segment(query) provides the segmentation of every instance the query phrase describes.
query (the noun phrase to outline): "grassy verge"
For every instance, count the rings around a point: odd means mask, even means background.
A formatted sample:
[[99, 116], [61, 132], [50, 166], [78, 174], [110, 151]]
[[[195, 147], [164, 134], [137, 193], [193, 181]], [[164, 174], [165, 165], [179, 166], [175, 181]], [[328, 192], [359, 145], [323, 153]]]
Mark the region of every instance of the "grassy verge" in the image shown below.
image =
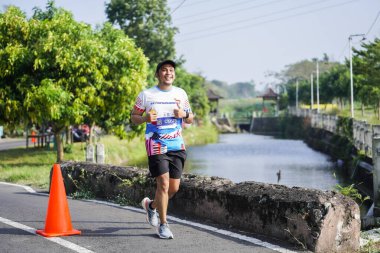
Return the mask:
[[[0, 151], [0, 181], [3, 181], [28, 185], [41, 189], [48, 189], [50, 169], [56, 160], [56, 151], [36, 148], [18, 148], [10, 150]], [[138, 137], [131, 140], [121, 140], [114, 136], [103, 136], [100, 141], [105, 147], [105, 153], [106, 163], [117, 165], [130, 166], [145, 167], [147, 166], [144, 136]], [[187, 145], [199, 145], [217, 141], [218, 135], [216, 129], [210, 125], [199, 127], [190, 127], [184, 130], [184, 137]], [[64, 160], [85, 161], [85, 143], [74, 143], [70, 153], [65, 153]]]
[[251, 117], [253, 112], [257, 115], [270, 116], [275, 116], [275, 103], [272, 101], [263, 101], [262, 98], [242, 98], [240, 99], [224, 99], [220, 101], [218, 109], [220, 115], [226, 115], [231, 120], [248, 117], [249, 118]]
[[[362, 112], [360, 103], [355, 103], [354, 112], [354, 118], [357, 120], [361, 120], [365, 121], [370, 124], [375, 125], [376, 125], [380, 124], [380, 120], [378, 118], [376, 108], [375, 108], [371, 106], [365, 106], [363, 111]], [[321, 105], [320, 108], [321, 112], [324, 113], [335, 114], [342, 117], [351, 117], [351, 109], [350, 104], [346, 104], [343, 108], [338, 108], [337, 105], [333, 104], [328, 104], [329, 108], [324, 107], [326, 106]], [[301, 105], [301, 107], [305, 109], [309, 109], [311, 105]], [[317, 107], [315, 103], [313, 109], [317, 109]]]

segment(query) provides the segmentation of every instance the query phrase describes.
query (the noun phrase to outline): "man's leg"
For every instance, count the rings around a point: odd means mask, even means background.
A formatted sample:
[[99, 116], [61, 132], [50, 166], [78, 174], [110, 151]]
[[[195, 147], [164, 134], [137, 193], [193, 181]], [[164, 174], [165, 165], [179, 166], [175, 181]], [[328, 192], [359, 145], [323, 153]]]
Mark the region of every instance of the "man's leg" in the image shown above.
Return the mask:
[[180, 183], [180, 179], [176, 179], [170, 178], [169, 181], [169, 193], [168, 191], [169, 199], [170, 199], [178, 192]]
[[[167, 195], [168, 197], [166, 203], [167, 203], [166, 206], [165, 210], [166, 210], [168, 205], [168, 200], [170, 199], [178, 192], [180, 184], [180, 179], [177, 179], [169, 178], [169, 186]], [[164, 194], [165, 190], [163, 189], [159, 190], [159, 182], [160, 180], [164, 180], [166, 183], [166, 178], [164, 179], [157, 179], [160, 177], [164, 176], [165, 174], [156, 178], [157, 183], [156, 196], [153, 202], [152, 203], [152, 207], [155, 208], [159, 208], [157, 209], [160, 210], [160, 208], [156, 201], [158, 201], [157, 198], [160, 190], [161, 194]], [[162, 189], [167, 187], [163, 187], [164, 184], [160, 183]], [[167, 210], [165, 211], [165, 217], [166, 217]], [[160, 214], [160, 218], [161, 216], [161, 212], [159, 211]]]
[[[167, 172], [159, 176], [155, 177], [157, 186], [156, 189], [155, 198], [153, 202], [151, 202], [151, 208], [158, 209], [160, 216], [160, 223], [161, 223], [157, 229], [157, 232], [160, 238], [169, 239], [174, 238], [173, 234], [170, 230], [169, 226], [167, 223], [167, 214], [168, 202], [170, 198], [172, 198], [179, 189], [180, 179], [182, 172], [185, 158], [186, 158], [186, 153], [181, 151], [180, 155], [185, 156], [180, 158], [177, 153], [170, 159], [165, 161], [169, 161], [169, 164], [162, 164], [161, 162], [159, 168], [169, 168], [170, 174]], [[167, 156], [171, 156], [169, 153]], [[155, 166], [149, 166], [153, 168]]]
[[169, 173], [164, 173], [164, 174], [157, 177], [156, 176], [156, 180], [157, 186], [154, 201], [153, 200], [152, 206], [153, 208], [157, 208], [159, 213], [161, 224], [167, 223], [167, 218], [166, 220], [169, 195], [169, 186], [170, 182], [169, 177]]
[[172, 232], [170, 231], [169, 226], [167, 222], [167, 212], [169, 197], [169, 173], [166, 173], [157, 177], [156, 176], [156, 181], [157, 185], [155, 197], [154, 201], [151, 204], [152, 207], [158, 209], [160, 221], [161, 224], [159, 225], [157, 229], [157, 233], [160, 238], [167, 239], [173, 239], [174, 237]]

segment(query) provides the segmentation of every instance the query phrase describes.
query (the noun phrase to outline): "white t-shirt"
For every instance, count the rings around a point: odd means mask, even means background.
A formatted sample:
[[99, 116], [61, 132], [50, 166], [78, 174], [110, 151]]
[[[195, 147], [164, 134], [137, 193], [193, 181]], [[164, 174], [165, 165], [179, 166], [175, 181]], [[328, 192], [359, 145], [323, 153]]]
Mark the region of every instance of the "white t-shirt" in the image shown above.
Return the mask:
[[182, 136], [182, 119], [174, 118], [174, 109], [180, 107], [186, 112], [191, 112], [191, 110], [187, 94], [184, 90], [178, 87], [172, 86], [170, 90], [167, 91], [161, 90], [156, 86], [143, 91], [138, 96], [134, 108], [141, 112], [149, 112], [153, 110], [157, 112], [157, 122], [147, 123], [145, 136], [146, 142], [146, 148], [148, 156], [152, 155], [163, 154], [170, 151], [186, 150]]

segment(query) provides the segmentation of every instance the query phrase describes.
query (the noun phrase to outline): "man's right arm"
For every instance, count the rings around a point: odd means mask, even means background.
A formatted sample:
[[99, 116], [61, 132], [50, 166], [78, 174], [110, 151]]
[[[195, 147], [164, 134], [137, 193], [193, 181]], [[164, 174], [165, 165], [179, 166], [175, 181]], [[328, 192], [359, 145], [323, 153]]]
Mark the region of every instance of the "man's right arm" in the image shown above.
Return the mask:
[[142, 124], [148, 121], [147, 119], [147, 115], [142, 116], [144, 112], [138, 111], [138, 110], [134, 108], [131, 114], [131, 120], [133, 124], [138, 125]]
[[135, 108], [134, 108], [131, 114], [131, 120], [133, 124], [139, 125], [145, 123], [145, 122], [150, 123], [156, 121], [157, 121], [157, 114], [155, 111], [145, 112], [147, 113], [143, 116], [144, 111], [140, 111]]

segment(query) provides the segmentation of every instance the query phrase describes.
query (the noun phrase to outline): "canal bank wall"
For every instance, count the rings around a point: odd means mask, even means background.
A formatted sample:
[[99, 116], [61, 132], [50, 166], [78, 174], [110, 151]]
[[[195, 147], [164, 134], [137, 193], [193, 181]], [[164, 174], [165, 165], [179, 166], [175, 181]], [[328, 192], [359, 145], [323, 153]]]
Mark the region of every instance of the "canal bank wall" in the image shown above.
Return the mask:
[[[236, 184], [227, 179], [215, 177], [206, 177], [189, 174], [185, 174], [181, 180], [181, 186], [179, 191], [169, 203], [169, 213], [186, 218], [192, 218], [223, 227], [267, 236], [292, 243], [303, 249], [307, 249], [316, 252], [355, 252], [359, 249], [360, 227], [360, 213], [358, 205], [351, 199], [333, 191], [322, 191], [297, 187], [290, 188], [285, 186], [252, 182], [244, 182]], [[154, 196], [155, 188], [155, 180], [149, 177], [147, 169], [143, 169], [82, 162], [65, 162], [60, 164], [65, 184], [67, 194], [79, 196], [84, 195], [94, 198], [98, 198], [125, 204], [138, 206], [140, 201], [146, 196]]]
[[349, 153], [353, 147], [352, 143], [350, 143], [350, 139], [341, 135], [336, 135], [323, 129], [313, 128], [311, 123], [311, 119], [306, 117], [296, 117], [298, 116], [286, 115], [288, 116], [264, 118], [252, 118], [252, 120], [250, 132], [267, 135], [273, 133], [273, 135], [288, 139], [302, 139], [313, 148], [323, 151], [330, 152], [333, 157], [338, 156], [345, 159], [348, 156], [347, 152], [341, 153], [338, 149], [342, 144], [349, 146]]
[[[362, 229], [367, 230], [379, 223], [371, 220], [367, 215], [368, 210], [373, 203], [374, 196], [373, 189], [373, 165], [372, 158], [367, 155], [369, 147], [366, 152], [359, 151], [354, 144], [353, 135], [353, 123], [350, 119], [346, 118], [339, 119], [337, 124], [332, 127], [326, 129], [314, 127], [312, 123], [312, 119], [308, 117], [289, 115], [273, 118], [254, 118], [251, 123], [253, 127], [251, 129], [254, 134], [274, 135], [281, 138], [292, 139], [301, 139], [310, 147], [315, 150], [322, 152], [330, 156], [336, 163], [336, 169], [344, 179], [356, 188], [360, 193], [363, 199], [368, 196], [370, 198], [363, 202], [361, 207]], [[266, 131], [267, 126], [269, 130]]]

